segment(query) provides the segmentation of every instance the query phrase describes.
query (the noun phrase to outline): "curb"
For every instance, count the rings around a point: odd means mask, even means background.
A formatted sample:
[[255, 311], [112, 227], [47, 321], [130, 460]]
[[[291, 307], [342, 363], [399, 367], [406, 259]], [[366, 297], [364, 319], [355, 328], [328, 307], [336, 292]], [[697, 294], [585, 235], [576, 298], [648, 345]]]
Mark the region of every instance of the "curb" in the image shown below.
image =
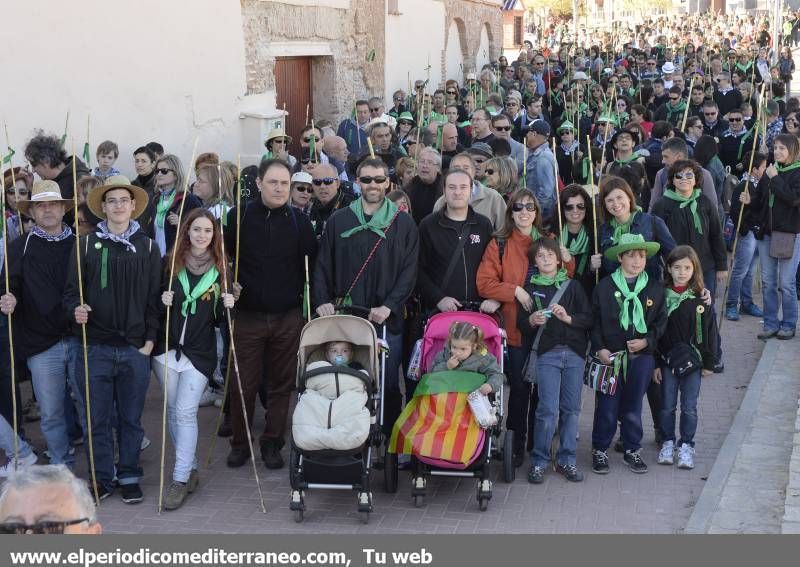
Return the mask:
[[[706, 534], [722, 496], [723, 491], [733, 467], [740, 448], [750, 429], [754, 417], [757, 412], [762, 393], [766, 385], [778, 348], [777, 341], [771, 340], [766, 344], [730, 430], [717, 456], [709, 476], [684, 530], [688, 534]], [[800, 453], [799, 436], [795, 436], [795, 451]], [[798, 466], [798, 476], [800, 476], [800, 461], [796, 461]], [[800, 495], [800, 483], [797, 488]]]
[[793, 442], [793, 448], [789, 466], [789, 483], [786, 488], [786, 494], [784, 510], [784, 515], [781, 520], [781, 533], [786, 534], [800, 534], [800, 402], [798, 402], [798, 410], [795, 423]]

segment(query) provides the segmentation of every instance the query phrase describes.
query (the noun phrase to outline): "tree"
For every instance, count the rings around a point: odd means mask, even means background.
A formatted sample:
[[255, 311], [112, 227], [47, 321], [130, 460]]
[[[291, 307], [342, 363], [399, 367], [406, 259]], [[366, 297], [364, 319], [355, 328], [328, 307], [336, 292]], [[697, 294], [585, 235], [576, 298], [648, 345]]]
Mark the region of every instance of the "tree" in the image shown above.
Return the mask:
[[573, 0], [534, 0], [526, 3], [534, 14], [535, 15], [540, 16], [540, 11], [545, 9], [549, 10], [551, 14], [563, 17], [571, 17], [573, 8]]

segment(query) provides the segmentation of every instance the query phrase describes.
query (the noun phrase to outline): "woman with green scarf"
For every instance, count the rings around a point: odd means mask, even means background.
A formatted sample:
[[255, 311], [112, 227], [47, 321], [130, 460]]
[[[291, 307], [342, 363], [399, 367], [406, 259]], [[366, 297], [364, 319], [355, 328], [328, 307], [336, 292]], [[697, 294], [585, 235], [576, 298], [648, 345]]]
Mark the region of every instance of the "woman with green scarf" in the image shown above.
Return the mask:
[[[197, 413], [201, 397], [216, 367], [217, 355], [215, 328], [224, 322], [225, 310], [234, 307], [234, 296], [224, 292], [223, 274], [225, 258], [222, 252], [222, 237], [218, 222], [210, 211], [196, 208], [183, 219], [174, 250], [174, 280], [170, 290], [162, 293], [163, 306], [170, 306], [169, 349], [166, 353], [165, 334], [161, 332], [154, 352], [153, 369], [160, 383], [166, 392], [169, 430], [176, 452], [173, 480], [166, 493], [164, 507], [168, 510], [180, 508], [189, 493], [197, 488], [199, 479], [196, 452], [198, 434]], [[168, 281], [163, 289], [170, 289]], [[166, 271], [172, 262], [167, 261]]]
[[663, 285], [658, 279], [650, 277], [645, 269], [647, 259], [655, 256], [660, 247], [658, 243], [648, 241], [640, 234], [626, 233], [621, 235], [617, 243], [605, 251], [605, 259], [618, 261], [619, 266], [611, 275], [601, 280], [594, 290], [592, 304], [594, 325], [591, 332], [591, 349], [603, 364], [612, 366], [617, 385], [613, 394], [596, 393], [595, 409], [592, 436], [592, 471], [598, 474], [607, 474], [609, 470], [608, 450], [620, 419], [625, 462], [633, 473], [647, 473], [647, 466], [639, 455], [643, 433], [641, 413], [643, 398], [650, 385], [655, 366], [654, 352], [667, 324]]
[[[559, 241], [569, 252], [575, 263], [574, 279], [582, 285], [586, 294], [590, 296], [595, 286], [596, 280], [595, 272], [591, 267], [590, 259], [594, 251], [594, 237], [595, 231], [593, 223], [592, 203], [591, 198], [582, 185], [572, 184], [567, 186], [560, 192], [562, 229]], [[558, 226], [558, 222], [553, 222], [550, 226]]]
[[177, 234], [180, 210], [184, 199], [183, 210], [184, 214], [195, 208], [203, 206], [198, 198], [185, 190], [187, 184], [184, 169], [178, 156], [170, 154], [164, 154], [156, 164], [156, 190], [148, 209], [143, 215], [142, 226], [150, 237], [154, 239], [158, 246], [162, 257], [172, 248]]
[[[538, 387], [538, 403], [535, 409], [535, 420], [533, 430], [533, 443], [528, 481], [533, 484], [541, 484], [550, 458], [550, 446], [557, 424], [560, 440], [555, 469], [571, 482], [583, 481], [583, 474], [576, 466], [577, 430], [580, 411], [584, 357], [588, 344], [588, 331], [592, 325], [591, 303], [582, 287], [568, 278], [566, 269], [562, 267], [561, 249], [556, 239], [542, 238], [534, 242], [529, 252], [529, 262], [537, 267], [537, 273], [530, 277], [524, 288], [533, 299], [534, 311], [518, 310], [517, 327], [531, 346], [525, 376], [525, 380], [535, 380]], [[561, 296], [554, 302], [555, 295], [560, 292]]]

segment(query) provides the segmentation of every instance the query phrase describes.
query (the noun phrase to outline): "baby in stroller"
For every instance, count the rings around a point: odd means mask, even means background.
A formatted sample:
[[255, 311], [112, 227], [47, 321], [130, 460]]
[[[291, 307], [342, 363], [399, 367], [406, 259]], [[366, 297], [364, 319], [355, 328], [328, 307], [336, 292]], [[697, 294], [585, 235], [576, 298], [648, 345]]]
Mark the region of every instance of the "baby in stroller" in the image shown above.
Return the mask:
[[355, 345], [346, 341], [331, 341], [325, 344], [325, 358], [332, 366], [345, 366], [355, 370], [360, 370], [365, 371], [364, 366], [353, 359]]
[[444, 348], [434, 359], [431, 372], [439, 372], [449, 370], [458, 370], [475, 372], [486, 376], [486, 382], [480, 386], [479, 391], [484, 395], [499, 391], [504, 381], [504, 376], [495, 357], [488, 351], [481, 328], [468, 322], [457, 321], [450, 326], [448, 340]]

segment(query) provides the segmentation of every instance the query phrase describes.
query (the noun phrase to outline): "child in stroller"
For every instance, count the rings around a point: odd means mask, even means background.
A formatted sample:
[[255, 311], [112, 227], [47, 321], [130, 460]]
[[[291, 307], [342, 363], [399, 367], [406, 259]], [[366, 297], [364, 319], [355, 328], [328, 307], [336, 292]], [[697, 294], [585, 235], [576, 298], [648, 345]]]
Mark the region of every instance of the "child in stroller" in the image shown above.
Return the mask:
[[480, 386], [479, 391], [484, 395], [499, 391], [503, 383], [504, 377], [497, 360], [488, 350], [483, 338], [483, 332], [478, 326], [468, 322], [456, 321], [450, 326], [447, 345], [434, 359], [431, 372], [439, 372], [449, 370], [459, 370], [475, 372], [486, 376], [486, 382]]

